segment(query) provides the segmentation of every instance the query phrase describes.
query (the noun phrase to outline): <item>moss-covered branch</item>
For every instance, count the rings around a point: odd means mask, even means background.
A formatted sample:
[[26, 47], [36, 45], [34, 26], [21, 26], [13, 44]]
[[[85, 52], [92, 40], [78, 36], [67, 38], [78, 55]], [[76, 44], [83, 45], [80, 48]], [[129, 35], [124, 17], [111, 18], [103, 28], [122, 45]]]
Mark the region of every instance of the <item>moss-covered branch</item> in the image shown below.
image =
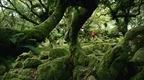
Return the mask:
[[23, 32], [27, 35], [26, 38], [27, 39], [33, 38], [37, 40], [40, 40], [46, 37], [47, 35], [48, 37], [48, 35], [56, 26], [62, 18], [66, 9], [66, 7], [65, 2], [64, 2], [61, 0], [59, 0], [57, 3], [56, 9], [52, 15], [46, 20], [42, 23], [32, 30], [28, 31], [30, 30], [26, 31]]
[[23, 45], [23, 44], [31, 39], [33, 39], [37, 42], [39, 42], [45, 39], [45, 36], [46, 38], [49, 34], [56, 26], [62, 18], [66, 9], [66, 5], [67, 6], [64, 1], [60, 0], [57, 2], [56, 9], [50, 17], [42, 23], [34, 28], [35, 29], [20, 31], [9, 29], [0, 29], [0, 45], [6, 45], [13, 48], [14, 46], [15, 48], [20, 46]]

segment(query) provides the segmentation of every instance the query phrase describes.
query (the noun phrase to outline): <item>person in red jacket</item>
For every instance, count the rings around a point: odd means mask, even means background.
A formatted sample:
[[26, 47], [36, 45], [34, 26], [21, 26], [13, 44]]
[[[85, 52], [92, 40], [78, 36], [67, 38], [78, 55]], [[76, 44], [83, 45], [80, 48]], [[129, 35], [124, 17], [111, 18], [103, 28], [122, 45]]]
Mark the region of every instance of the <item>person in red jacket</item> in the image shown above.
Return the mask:
[[94, 31], [90, 31], [90, 36], [92, 39], [96, 38], [97, 34], [96, 31], [92, 30]]
[[91, 35], [94, 39], [96, 36], [96, 32], [92, 31], [91, 34]]

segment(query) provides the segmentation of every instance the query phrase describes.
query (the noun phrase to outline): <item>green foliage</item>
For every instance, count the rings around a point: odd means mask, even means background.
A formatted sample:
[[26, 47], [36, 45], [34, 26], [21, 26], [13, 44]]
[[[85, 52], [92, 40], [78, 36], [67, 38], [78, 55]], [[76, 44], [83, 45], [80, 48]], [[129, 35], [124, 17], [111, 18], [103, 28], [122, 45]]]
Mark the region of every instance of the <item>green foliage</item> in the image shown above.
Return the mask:
[[[119, 27], [123, 27], [122, 23], [124, 14], [125, 15], [128, 11], [131, 15], [135, 10], [136, 6], [140, 4], [139, 1], [141, 0], [133, 2], [135, 0], [109, 0], [111, 4], [99, 4], [98, 8], [94, 12], [93, 14], [84, 25], [83, 24], [84, 29], [80, 31], [79, 44], [81, 45], [74, 45], [77, 49], [73, 54], [69, 50], [69, 45], [64, 39], [65, 34], [68, 30], [68, 26], [70, 26], [73, 14], [75, 9], [73, 7], [69, 7], [64, 15], [63, 19], [59, 22], [57, 17], [61, 18], [63, 16], [54, 16], [57, 15], [57, 11], [51, 19], [48, 23], [48, 25], [43, 23], [47, 23], [46, 19], [56, 10], [56, 4], [59, 0], [41, 0], [42, 2], [41, 4], [39, 0], [10, 0], [12, 1], [11, 5], [9, 1], [7, 6], [5, 3], [6, 7], [12, 8], [10, 10], [5, 8], [0, 8], [0, 40], [2, 41], [2, 45], [5, 44], [13, 48], [17, 47], [23, 38], [27, 38], [28, 42], [22, 43], [21, 47], [27, 48], [31, 50], [31, 51], [23, 53], [17, 57], [15, 61], [10, 58], [6, 59], [0, 58], [0, 80], [69, 80], [73, 77], [76, 80], [97, 80], [97, 78], [101, 80], [114, 80], [118, 77], [126, 78], [124, 80], [143, 80], [144, 70], [143, 65], [144, 67], [143, 54], [144, 53], [143, 46], [144, 40], [143, 32], [143, 28], [135, 29], [128, 32], [125, 37], [119, 34]], [[132, 18], [136, 18], [134, 20], [128, 19], [132, 22], [126, 26], [136, 26], [143, 25], [143, 13], [140, 13], [140, 15]], [[35, 42], [45, 38], [47, 39], [41, 43], [36, 43], [40, 46], [36, 47], [35, 48], [32, 42]], [[69, 62], [75, 62], [74, 63], [74, 68], [72, 73], [68, 66], [73, 64]], [[50, 35], [46, 35], [51, 31], [51, 26], [53, 27], [57, 24], [57, 26]], [[122, 16], [117, 20], [113, 18], [118, 18], [111, 13], [116, 11], [116, 15]], [[136, 70], [131, 74], [129, 69], [133, 69], [133, 65]], [[96, 32], [95, 38], [92, 37], [91, 32]], [[74, 60], [70, 61], [71, 57], [74, 53]], [[131, 63], [135, 63], [130, 66], [126, 63]], [[61, 10], [59, 15], [62, 15]], [[144, 9], [140, 9], [141, 12]], [[37, 39], [30, 39], [32, 38], [37, 38]], [[115, 47], [117, 45], [121, 46]], [[132, 1], [130, 4], [129, 1]], [[120, 23], [117, 22], [120, 21]]]
[[40, 60], [31, 58], [27, 58], [23, 63], [23, 68], [38, 68], [36, 67], [42, 63]]

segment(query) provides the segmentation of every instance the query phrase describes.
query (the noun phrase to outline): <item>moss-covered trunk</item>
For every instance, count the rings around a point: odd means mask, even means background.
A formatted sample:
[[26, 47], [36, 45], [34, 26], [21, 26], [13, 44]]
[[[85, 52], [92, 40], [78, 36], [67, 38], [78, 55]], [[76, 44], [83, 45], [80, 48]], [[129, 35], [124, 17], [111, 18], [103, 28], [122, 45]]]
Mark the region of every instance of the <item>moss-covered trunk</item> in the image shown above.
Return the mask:
[[[105, 55], [100, 63], [99, 62], [98, 69], [96, 71], [97, 75], [96, 75], [99, 80], [142, 80], [143, 69], [142, 71], [138, 72], [139, 71], [135, 68], [133, 67], [138, 67], [137, 62], [133, 61], [130, 60], [134, 57], [135, 58], [134, 54], [139, 59], [137, 56], [139, 54], [135, 53], [141, 48], [144, 46], [144, 32], [143, 34], [144, 30], [144, 27], [143, 26], [141, 27], [137, 27], [127, 32], [125, 36], [123, 44], [122, 44], [119, 46], [117, 46], [111, 50]], [[135, 79], [138, 77], [140, 79]]]
[[[21, 51], [22, 53], [22, 50], [16, 50], [17, 48], [23, 45], [27, 45], [27, 43], [29, 44], [30, 42], [30, 45], [32, 40], [34, 42], [32, 43], [39, 42], [40, 42], [46, 38], [44, 37], [47, 37], [51, 31], [52, 31], [62, 18], [66, 9], [66, 5], [67, 6], [63, 0], [58, 0], [57, 3], [56, 9], [51, 16], [42, 23], [40, 25], [36, 26], [36, 28], [30, 30], [20, 31], [9, 29], [0, 29], [0, 47], [3, 48], [3, 47], [14, 50], [14, 52], [17, 52], [12, 54], [15, 55], [17, 53], [21, 54], [18, 52]], [[11, 52], [10, 50], [9, 52]]]

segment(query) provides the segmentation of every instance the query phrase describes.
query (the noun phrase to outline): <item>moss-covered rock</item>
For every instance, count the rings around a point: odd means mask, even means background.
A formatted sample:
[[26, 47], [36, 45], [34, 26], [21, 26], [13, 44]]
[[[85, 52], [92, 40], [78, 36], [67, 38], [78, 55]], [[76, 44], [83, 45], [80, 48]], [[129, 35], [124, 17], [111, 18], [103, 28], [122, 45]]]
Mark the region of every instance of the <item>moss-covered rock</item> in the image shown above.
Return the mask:
[[142, 48], [141, 48], [136, 52], [131, 60], [132, 61], [139, 65], [144, 65], [144, 47]]
[[30, 53], [23, 53], [17, 57], [16, 61], [21, 61], [26, 59], [29, 58], [33, 57], [34, 56]]
[[27, 58], [24, 62], [23, 64], [23, 68], [37, 68], [38, 66], [39, 65], [43, 63], [40, 61], [41, 60], [31, 58]]
[[45, 53], [41, 53], [39, 57], [39, 59], [44, 60], [49, 58], [48, 53], [49, 52]]
[[62, 58], [58, 58], [51, 61], [43, 64], [39, 66], [38, 67], [38, 80], [69, 80], [70, 76], [69, 73], [70, 75], [69, 70], [66, 69], [66, 63], [65, 65], [66, 59], [66, 57], [60, 57]]
[[88, 69], [88, 68], [81, 66], [75, 66], [75, 69], [73, 71], [73, 76], [74, 80], [83, 80], [86, 75], [86, 73]]
[[101, 58], [100, 57], [95, 55], [96, 54], [89, 54], [88, 56], [87, 54], [87, 59], [86, 59], [88, 63], [89, 66], [97, 66], [97, 65], [101, 60]]
[[15, 74], [19, 71], [17, 70], [10, 70], [10, 71], [4, 74], [3, 79], [4, 80], [11, 80], [13, 78], [17, 78], [18, 76], [18, 74]]
[[93, 53], [94, 49], [94, 45], [92, 44], [93, 45], [88, 44], [90, 45], [84, 45], [82, 48], [86, 54], [89, 54]]
[[11, 69], [9, 72], [5, 73], [2, 80], [36, 80], [37, 73], [35, 69], [24, 69], [20, 68], [22, 69]]
[[66, 49], [58, 48], [54, 48], [56, 49], [52, 49], [49, 53], [49, 58], [52, 59], [53, 59], [64, 56], [69, 55], [69, 53]]
[[96, 80], [95, 76], [91, 75], [89, 76], [88, 76], [87, 80]]
[[77, 66], [75, 66], [75, 68], [73, 72], [73, 79], [76, 80], [96, 80], [95, 76], [91, 74], [93, 74], [93, 69], [89, 67]]
[[23, 67], [23, 63], [21, 61], [17, 61], [13, 64], [13, 68], [22, 68]]

